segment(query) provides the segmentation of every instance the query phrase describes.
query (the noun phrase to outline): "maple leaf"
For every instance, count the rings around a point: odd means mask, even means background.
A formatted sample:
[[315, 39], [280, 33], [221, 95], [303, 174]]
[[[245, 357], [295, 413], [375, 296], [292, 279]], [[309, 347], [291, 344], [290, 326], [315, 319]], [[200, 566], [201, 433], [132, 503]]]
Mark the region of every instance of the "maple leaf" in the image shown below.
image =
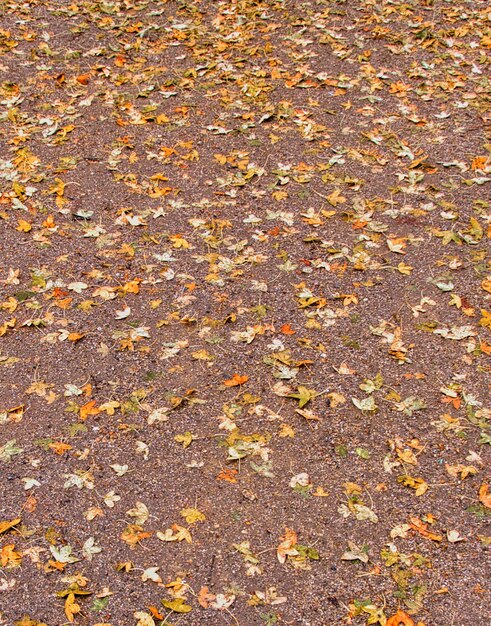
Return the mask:
[[481, 313], [482, 317], [479, 321], [479, 325], [483, 327], [486, 327], [491, 329], [491, 312], [481, 309]]
[[31, 223], [27, 222], [26, 220], [20, 219], [18, 221], [18, 225], [16, 228], [18, 231], [27, 233], [31, 231], [32, 227]]
[[232, 378], [223, 381], [223, 384], [228, 387], [240, 386], [249, 380], [249, 376], [245, 375], [240, 375], [236, 373], [235, 373]]
[[93, 400], [80, 407], [79, 412], [81, 421], [86, 421], [87, 417], [99, 414], [101, 412], [100, 408], [96, 407], [96, 402], [97, 401]]
[[0, 535], [4, 533], [13, 528], [21, 522], [21, 518], [20, 517], [13, 519], [13, 520], [0, 522]]
[[22, 619], [14, 622], [14, 626], [48, 626], [44, 622], [42, 623], [36, 620], [37, 619], [33, 619], [28, 615], [27, 614], [22, 617]]
[[143, 502], [137, 501], [135, 507], [127, 511], [126, 510], [126, 515], [135, 518], [135, 524], [141, 526], [146, 522], [149, 516], [149, 511], [147, 507]]
[[147, 613], [143, 611], [136, 611], [134, 614], [134, 618], [138, 620], [136, 626], [156, 626], [155, 622], [152, 616]]
[[357, 560], [361, 561], [363, 563], [368, 563], [369, 559], [367, 546], [360, 548], [355, 544], [351, 541], [348, 541], [349, 550], [343, 553], [340, 560], [346, 560], [350, 561]]
[[195, 508], [188, 508], [186, 509], [182, 509], [180, 513], [183, 518], [185, 519], [186, 523], [191, 524], [195, 523], [199, 521], [204, 521], [206, 518], [204, 514]]
[[289, 393], [286, 397], [297, 399], [299, 400], [298, 408], [301, 409], [313, 399], [321, 394], [309, 389], [304, 386], [297, 386], [297, 393]]
[[189, 446], [195, 438], [195, 436], [189, 431], [187, 431], [183, 434], [175, 435], [174, 440], [179, 443], [183, 443], [182, 444], [184, 448], [190, 447]]
[[339, 189], [337, 189], [334, 191], [326, 198], [331, 205], [335, 207], [339, 204], [345, 203], [346, 202], [346, 198], [342, 195]]
[[150, 580], [157, 583], [162, 583], [162, 578], [157, 573], [157, 571], [161, 568], [159, 567], [150, 567], [146, 569], [145, 569], [141, 577], [142, 581], [145, 582], [148, 580]]
[[375, 412], [378, 408], [372, 395], [371, 395], [366, 398], [359, 400], [353, 397], [352, 401], [355, 406], [362, 411]]
[[173, 524], [171, 527], [166, 529], [165, 532], [157, 532], [156, 535], [159, 540], [166, 542], [176, 542], [185, 541], [188, 543], [192, 543], [192, 538], [189, 530], [177, 524]]
[[130, 524], [126, 528], [121, 535], [121, 539], [127, 543], [131, 548], [135, 548], [136, 546], [142, 539], [150, 537], [152, 533], [147, 532], [143, 531], [142, 527], [136, 524]]
[[177, 598], [170, 601], [163, 600], [161, 601], [164, 607], [174, 612], [179, 613], [188, 613], [192, 611], [192, 607], [186, 604], [184, 598]]
[[21, 454], [24, 450], [17, 445], [17, 439], [13, 439], [8, 441], [2, 446], [0, 446], [0, 460], [6, 462], [10, 462], [14, 456]]
[[397, 481], [405, 486], [409, 487], [415, 490], [415, 495], [420, 496], [424, 494], [428, 490], [429, 486], [422, 478], [414, 478], [408, 475], [402, 475], [397, 478]]
[[22, 555], [18, 552], [15, 551], [15, 544], [6, 544], [0, 551], [0, 564], [2, 567], [11, 568], [20, 566], [22, 559]]
[[65, 614], [69, 622], [72, 623], [74, 622], [75, 615], [79, 613], [81, 609], [80, 605], [76, 602], [75, 596], [73, 593], [69, 593], [66, 598], [64, 608]]
[[386, 623], [386, 626], [415, 626], [414, 621], [403, 611], [399, 609], [396, 614], [389, 618]]
[[280, 563], [285, 563], [287, 556], [297, 556], [299, 553], [295, 547], [298, 541], [297, 533], [291, 529], [285, 527], [285, 533], [280, 539], [280, 543], [277, 547], [277, 558]]
[[64, 443], [60, 442], [53, 442], [48, 444], [48, 447], [53, 450], [56, 454], [61, 455], [62, 455], [73, 447], [69, 444]]
[[237, 479], [236, 476], [238, 473], [238, 471], [234, 469], [229, 468], [225, 468], [217, 475], [216, 479], [219, 480], [223, 480], [232, 483], [237, 483]]
[[491, 509], [491, 493], [489, 493], [489, 485], [487, 484], [482, 484], [479, 490], [479, 501], [486, 507]]
[[209, 592], [209, 588], [207, 586], [203, 586], [198, 593], [198, 603], [205, 609], [209, 607], [212, 600], [215, 599], [215, 595]]

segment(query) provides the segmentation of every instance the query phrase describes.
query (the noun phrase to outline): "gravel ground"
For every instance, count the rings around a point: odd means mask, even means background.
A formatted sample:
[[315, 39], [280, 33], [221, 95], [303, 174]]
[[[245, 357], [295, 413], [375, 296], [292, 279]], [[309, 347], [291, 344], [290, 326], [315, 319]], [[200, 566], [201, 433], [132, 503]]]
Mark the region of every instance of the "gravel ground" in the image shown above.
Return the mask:
[[490, 86], [491, 14], [488, 2], [445, 1], [139, 0], [0, 1], [0, 624], [11, 626], [233, 626], [277, 625], [485, 626], [491, 622], [489, 575], [490, 518], [491, 188]]

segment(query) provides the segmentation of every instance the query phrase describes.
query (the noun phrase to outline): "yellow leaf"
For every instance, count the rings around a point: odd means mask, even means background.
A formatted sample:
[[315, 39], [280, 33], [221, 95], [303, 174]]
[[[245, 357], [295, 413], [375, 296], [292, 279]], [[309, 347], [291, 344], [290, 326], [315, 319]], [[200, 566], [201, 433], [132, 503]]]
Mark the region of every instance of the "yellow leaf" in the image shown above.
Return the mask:
[[491, 313], [483, 309], [481, 309], [481, 313], [482, 317], [479, 322], [479, 325], [485, 327], [491, 328]]
[[280, 428], [279, 435], [279, 436], [283, 438], [287, 437], [294, 438], [295, 434], [294, 430], [289, 424], [283, 423]]
[[66, 599], [64, 608], [66, 616], [69, 622], [74, 622], [74, 616], [81, 611], [81, 607], [76, 602], [74, 593], [69, 593]]
[[11, 328], [15, 327], [16, 322], [16, 318], [13, 318], [8, 321], [4, 322], [0, 327], [0, 337], [1, 337], [6, 334], [7, 330]]
[[175, 442], [182, 443], [184, 448], [186, 448], [190, 445], [194, 438], [194, 437], [190, 431], [188, 431], [183, 434], [176, 435], [174, 438]]
[[346, 197], [342, 196], [340, 190], [336, 190], [330, 194], [327, 198], [328, 202], [333, 206], [337, 206], [339, 204], [346, 202]]
[[334, 210], [326, 210], [324, 209], [320, 211], [323, 216], [327, 218], [333, 217], [337, 212]]
[[276, 191], [272, 193], [272, 197], [277, 201], [280, 201], [288, 197], [288, 193], [284, 191]]
[[21, 519], [20, 517], [18, 518], [13, 519], [15, 520], [0, 522], [0, 534], [2, 534], [15, 526], [20, 523]]
[[187, 249], [191, 248], [191, 246], [187, 240], [183, 237], [181, 235], [177, 234], [178, 235], [171, 235], [170, 234], [169, 239], [172, 243], [174, 248], [180, 248]]
[[21, 620], [14, 622], [14, 626], [47, 626], [44, 622], [42, 623], [34, 619], [31, 619], [29, 615], [25, 614]]
[[400, 262], [398, 265], [398, 270], [401, 274], [405, 275], [409, 275], [412, 272], [413, 268], [412, 266], [408, 265], [403, 262]]
[[193, 610], [191, 606], [185, 604], [185, 600], [182, 598], [176, 598], [175, 600], [169, 601], [161, 601], [164, 607], [177, 613], [188, 613]]
[[210, 361], [214, 359], [213, 355], [210, 354], [207, 350], [203, 349], [202, 349], [192, 353], [192, 357], [197, 360], [201, 360]]
[[32, 229], [32, 225], [28, 222], [22, 219], [18, 219], [18, 225], [16, 228], [17, 231], [22, 232], [30, 232]]
[[188, 524], [192, 524], [200, 521], [204, 521], [206, 518], [204, 514], [195, 508], [188, 508], [186, 509], [182, 509], [180, 513], [185, 520]]

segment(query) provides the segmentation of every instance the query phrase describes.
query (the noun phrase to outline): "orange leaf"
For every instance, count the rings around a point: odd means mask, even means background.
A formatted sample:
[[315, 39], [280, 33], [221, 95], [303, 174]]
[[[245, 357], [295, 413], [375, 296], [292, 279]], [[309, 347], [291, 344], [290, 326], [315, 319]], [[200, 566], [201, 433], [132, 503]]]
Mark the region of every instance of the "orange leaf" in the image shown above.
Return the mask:
[[418, 532], [423, 536], [431, 540], [436, 541], [442, 541], [442, 536], [431, 532], [427, 530], [428, 525], [424, 523], [419, 519], [415, 517], [410, 517], [410, 525], [412, 529]]
[[158, 607], [153, 606], [149, 606], [148, 609], [154, 618], [158, 619], [159, 620], [164, 620], [165, 618], [165, 616], [161, 614], [157, 608]]
[[1, 534], [9, 530], [21, 522], [21, 518], [15, 518], [14, 520], [8, 521], [0, 522], [0, 534]]
[[125, 294], [128, 293], [138, 294], [140, 290], [139, 285], [141, 281], [140, 279], [136, 279], [134, 280], [129, 282], [124, 285], [123, 290]]
[[46, 228], [54, 228], [56, 225], [54, 219], [52, 215], [49, 215], [46, 219], [42, 224], [43, 227]]
[[228, 469], [224, 469], [217, 475], [216, 479], [219, 480], [223, 480], [227, 481], [231, 483], [237, 483], [237, 478], [235, 477], [238, 472], [234, 469], [230, 469], [226, 468]]
[[280, 332], [286, 335], [292, 335], [296, 334], [296, 331], [291, 328], [290, 324], [283, 324], [280, 329]]
[[67, 338], [71, 341], [75, 343], [76, 342], [83, 338], [85, 335], [86, 334], [76, 333], [78, 332], [73, 332], [69, 334]]
[[65, 310], [69, 308], [70, 308], [73, 298], [69, 297], [66, 298], [57, 300], [54, 304], [56, 306], [61, 309]]
[[6, 544], [0, 552], [0, 563], [3, 568], [7, 566], [14, 567], [19, 566], [21, 563], [22, 557], [20, 553], [15, 551], [15, 544]]
[[91, 76], [90, 72], [85, 74], [78, 75], [76, 79], [77, 81], [78, 82], [83, 85], [87, 85], [89, 83]]
[[487, 156], [478, 156], [474, 158], [472, 162], [471, 167], [473, 171], [477, 170], [481, 170], [485, 168], [487, 166], [489, 159]]
[[491, 355], [491, 345], [486, 343], [487, 342], [481, 342], [480, 346], [480, 350], [484, 353], [488, 355]]
[[93, 400], [80, 407], [79, 411], [80, 413], [80, 419], [84, 421], [86, 420], [88, 416], [96, 415], [100, 413], [100, 409], [96, 408], [96, 402], [97, 401]]
[[152, 533], [148, 532], [144, 532], [142, 527], [134, 524], [129, 524], [126, 528], [122, 533], [120, 537], [124, 541], [133, 549], [142, 539], [150, 537]]
[[487, 492], [489, 489], [489, 485], [488, 484], [484, 484], [480, 487], [479, 492], [479, 500], [485, 507], [490, 508], [491, 508], [491, 494]]
[[49, 448], [53, 450], [56, 454], [61, 455], [62, 455], [73, 447], [69, 444], [64, 443], [60, 442], [53, 442], [48, 445]]
[[285, 563], [287, 556], [292, 555], [298, 555], [298, 551], [294, 547], [297, 543], [297, 533], [293, 530], [285, 527], [285, 533], [280, 539], [281, 543], [277, 546], [277, 557], [280, 563]]
[[232, 378], [225, 380], [223, 383], [225, 386], [230, 387], [238, 386], [243, 384], [249, 380], [249, 377], [246, 375], [242, 375], [242, 376], [236, 373], [235, 373]]
[[406, 613], [399, 609], [396, 614], [387, 620], [386, 626], [415, 626], [414, 622]]
[[216, 599], [209, 593], [209, 589], [206, 585], [200, 589], [200, 590], [198, 594], [198, 603], [205, 609], [209, 607], [210, 603], [210, 599]]

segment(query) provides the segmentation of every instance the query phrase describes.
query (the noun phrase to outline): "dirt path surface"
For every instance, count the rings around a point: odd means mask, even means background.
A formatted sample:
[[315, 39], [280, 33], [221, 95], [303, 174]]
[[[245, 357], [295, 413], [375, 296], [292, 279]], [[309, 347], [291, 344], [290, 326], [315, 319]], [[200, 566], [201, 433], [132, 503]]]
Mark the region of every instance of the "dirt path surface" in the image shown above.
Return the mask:
[[491, 10], [488, 1], [273, 1], [1, 0], [0, 43], [0, 624], [11, 626], [266, 626], [277, 625], [485, 626], [491, 622], [489, 578], [490, 515], [491, 229]]

